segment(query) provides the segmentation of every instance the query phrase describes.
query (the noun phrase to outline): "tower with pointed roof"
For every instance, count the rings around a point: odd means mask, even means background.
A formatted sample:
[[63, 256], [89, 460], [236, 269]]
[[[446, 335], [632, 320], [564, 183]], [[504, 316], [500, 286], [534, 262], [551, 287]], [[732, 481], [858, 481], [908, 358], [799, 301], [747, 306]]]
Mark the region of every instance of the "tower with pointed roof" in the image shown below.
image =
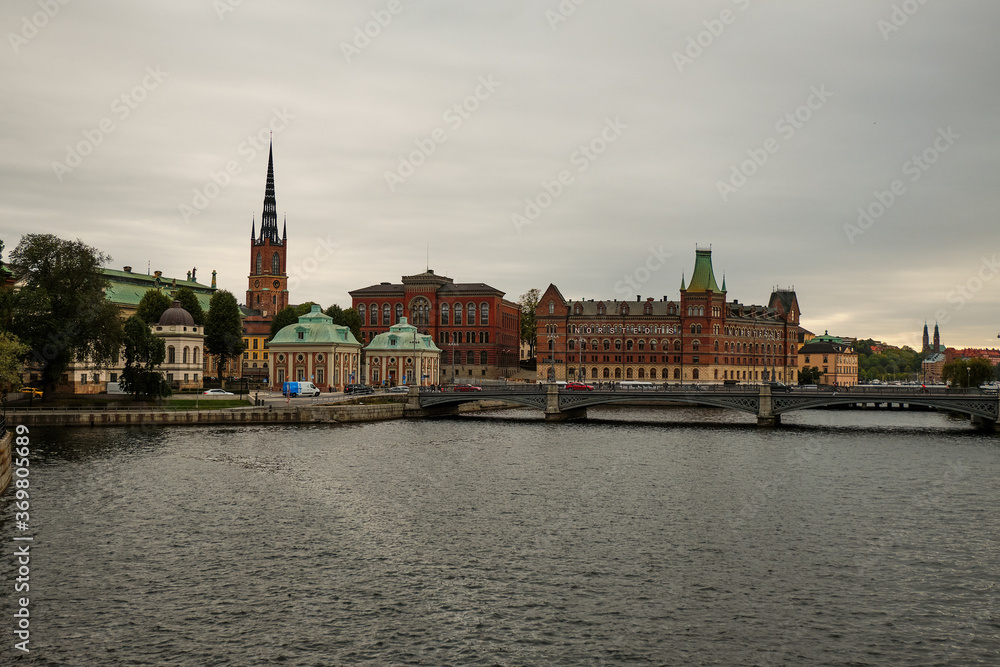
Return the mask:
[[273, 157], [273, 147], [269, 147], [268, 163], [262, 214], [259, 231], [252, 218], [250, 245], [250, 267], [244, 312], [245, 344], [248, 351], [244, 353], [243, 375], [267, 377], [269, 359], [263, 350], [270, 333], [270, 324], [275, 315], [289, 304], [287, 265], [287, 222], [279, 235], [277, 219]]
[[941, 352], [940, 345], [940, 337], [939, 328], [937, 322], [935, 324], [933, 336], [933, 352], [936, 353]]
[[930, 341], [928, 327], [925, 320], [922, 337], [922, 352], [925, 353], [929, 352], [931, 350], [930, 345]]

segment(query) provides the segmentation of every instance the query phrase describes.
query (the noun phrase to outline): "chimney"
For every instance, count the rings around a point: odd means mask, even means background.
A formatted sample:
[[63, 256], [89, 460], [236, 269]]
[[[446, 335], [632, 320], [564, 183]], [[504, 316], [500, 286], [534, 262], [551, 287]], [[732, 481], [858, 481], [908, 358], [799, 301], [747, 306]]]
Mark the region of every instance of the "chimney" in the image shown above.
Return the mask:
[[196, 273], [197, 269], [195, 266], [191, 271], [191, 281], [196, 281]]
[[217, 287], [216, 280], [217, 271], [213, 269], [212, 276], [211, 286], [214, 290]]
[[639, 302], [641, 301], [641, 295], [636, 294], [636, 301]]

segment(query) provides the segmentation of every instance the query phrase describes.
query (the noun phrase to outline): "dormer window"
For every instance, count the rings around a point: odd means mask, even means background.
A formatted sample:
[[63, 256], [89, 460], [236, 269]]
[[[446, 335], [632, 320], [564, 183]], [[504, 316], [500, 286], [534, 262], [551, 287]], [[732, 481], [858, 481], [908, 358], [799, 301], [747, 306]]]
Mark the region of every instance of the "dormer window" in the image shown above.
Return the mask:
[[302, 331], [298, 331], [297, 334], [298, 340], [304, 340], [304, 332]]

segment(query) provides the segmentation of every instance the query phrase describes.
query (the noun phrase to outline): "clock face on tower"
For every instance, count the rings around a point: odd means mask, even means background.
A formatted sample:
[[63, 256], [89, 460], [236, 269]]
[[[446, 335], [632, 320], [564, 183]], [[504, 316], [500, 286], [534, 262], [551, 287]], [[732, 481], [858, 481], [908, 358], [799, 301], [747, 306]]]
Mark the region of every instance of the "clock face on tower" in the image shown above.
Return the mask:
[[274, 280], [273, 283], [272, 282], [274, 288], [277, 289], [280, 287], [280, 283], [279, 280]]
[[259, 288], [260, 286], [260, 280], [255, 280], [254, 282], [254, 286], [255, 288]]

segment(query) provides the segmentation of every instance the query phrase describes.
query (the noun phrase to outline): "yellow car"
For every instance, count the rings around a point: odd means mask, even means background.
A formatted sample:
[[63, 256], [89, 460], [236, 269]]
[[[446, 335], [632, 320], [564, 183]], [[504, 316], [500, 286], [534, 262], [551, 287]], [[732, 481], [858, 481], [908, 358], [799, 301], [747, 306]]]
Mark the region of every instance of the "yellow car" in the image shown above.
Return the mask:
[[41, 398], [43, 395], [43, 390], [32, 387], [24, 387], [21, 391], [26, 394], [30, 396]]

